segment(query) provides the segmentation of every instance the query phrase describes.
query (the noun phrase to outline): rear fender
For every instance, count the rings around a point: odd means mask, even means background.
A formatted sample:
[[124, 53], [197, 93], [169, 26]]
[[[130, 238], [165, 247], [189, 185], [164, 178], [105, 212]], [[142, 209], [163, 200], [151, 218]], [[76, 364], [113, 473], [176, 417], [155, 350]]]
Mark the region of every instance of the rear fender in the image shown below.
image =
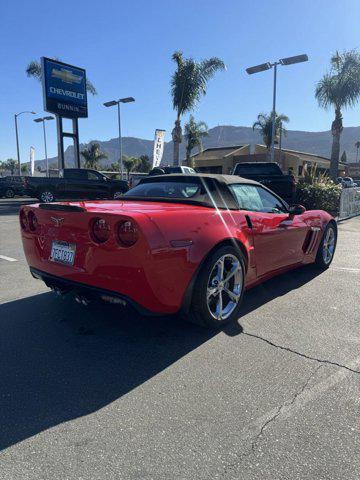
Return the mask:
[[237, 239], [233, 238], [228, 238], [221, 241], [212, 248], [201, 261], [198, 267], [193, 275], [189, 284], [185, 292], [182, 304], [180, 311], [181, 314], [187, 314], [189, 311], [191, 306], [193, 290], [197, 280], [198, 276], [207, 260], [215, 251], [221, 247], [226, 246], [232, 246], [239, 249], [243, 255], [245, 266], [245, 272], [247, 272], [249, 267], [249, 256], [245, 246], [242, 242]]

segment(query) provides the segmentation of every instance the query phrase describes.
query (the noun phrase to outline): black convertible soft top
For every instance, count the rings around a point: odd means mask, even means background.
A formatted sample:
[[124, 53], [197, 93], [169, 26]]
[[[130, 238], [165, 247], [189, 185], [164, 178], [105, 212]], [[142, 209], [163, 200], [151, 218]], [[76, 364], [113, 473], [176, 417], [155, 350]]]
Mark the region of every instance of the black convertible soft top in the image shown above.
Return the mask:
[[[168, 175], [149, 176], [141, 179], [137, 186], [127, 192], [121, 200], [128, 200], [157, 201], [165, 202], [191, 204], [212, 208], [227, 209], [240, 209], [236, 199], [228, 186], [232, 184], [254, 184], [259, 185], [259, 183], [251, 180], [245, 179], [241, 177], [232, 175], [204, 174], [166, 174]], [[157, 196], [157, 194], [138, 192], [139, 186], [157, 183], [172, 183], [170, 182], [197, 184], [201, 186], [200, 192], [195, 196], [189, 198], [176, 196]]]
[[221, 184], [249, 184], [262, 185], [258, 182], [234, 175], [212, 174], [198, 173], [200, 174], [173, 174], [153, 176], [145, 177], [141, 179], [139, 183], [151, 182], [156, 179], [158, 181], [182, 181], [186, 182], [189, 181], [194, 182], [195, 179], [203, 179], [205, 180], [210, 179], [217, 182]]

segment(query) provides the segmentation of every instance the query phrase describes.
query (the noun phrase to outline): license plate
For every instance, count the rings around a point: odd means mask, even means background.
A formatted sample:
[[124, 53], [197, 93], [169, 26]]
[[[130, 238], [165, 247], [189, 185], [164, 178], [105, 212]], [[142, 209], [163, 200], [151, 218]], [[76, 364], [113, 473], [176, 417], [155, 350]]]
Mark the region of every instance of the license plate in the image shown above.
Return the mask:
[[76, 250], [76, 245], [67, 242], [53, 241], [52, 243], [52, 247], [51, 251], [50, 260], [59, 263], [72, 266], [74, 263], [75, 254]]

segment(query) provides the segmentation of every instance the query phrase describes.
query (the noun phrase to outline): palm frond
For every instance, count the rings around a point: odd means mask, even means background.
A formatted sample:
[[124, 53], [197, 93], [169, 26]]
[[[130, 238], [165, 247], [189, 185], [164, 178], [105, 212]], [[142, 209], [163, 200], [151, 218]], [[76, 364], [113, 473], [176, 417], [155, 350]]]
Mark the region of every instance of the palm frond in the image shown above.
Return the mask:
[[28, 77], [33, 77], [39, 80], [41, 80], [42, 74], [41, 64], [37, 61], [31, 61], [28, 65], [26, 69], [26, 73]]
[[182, 52], [175, 52], [171, 58], [177, 63], [177, 68], [171, 79], [171, 91], [173, 103], [173, 107], [177, 112], [179, 119], [183, 113], [193, 109], [200, 99], [206, 92], [207, 82], [215, 75], [216, 71], [224, 69], [225, 67], [224, 63], [216, 57], [198, 62], [191, 58], [185, 59], [183, 57]]

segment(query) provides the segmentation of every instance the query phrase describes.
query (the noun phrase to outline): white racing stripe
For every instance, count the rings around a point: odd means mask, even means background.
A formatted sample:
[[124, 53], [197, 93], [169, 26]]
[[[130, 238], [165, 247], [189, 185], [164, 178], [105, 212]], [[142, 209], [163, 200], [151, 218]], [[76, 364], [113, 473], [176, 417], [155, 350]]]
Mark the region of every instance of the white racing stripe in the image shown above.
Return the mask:
[[17, 262], [17, 259], [14, 259], [14, 258], [3, 255], [0, 255], [0, 259], [5, 260], [11, 262]]

